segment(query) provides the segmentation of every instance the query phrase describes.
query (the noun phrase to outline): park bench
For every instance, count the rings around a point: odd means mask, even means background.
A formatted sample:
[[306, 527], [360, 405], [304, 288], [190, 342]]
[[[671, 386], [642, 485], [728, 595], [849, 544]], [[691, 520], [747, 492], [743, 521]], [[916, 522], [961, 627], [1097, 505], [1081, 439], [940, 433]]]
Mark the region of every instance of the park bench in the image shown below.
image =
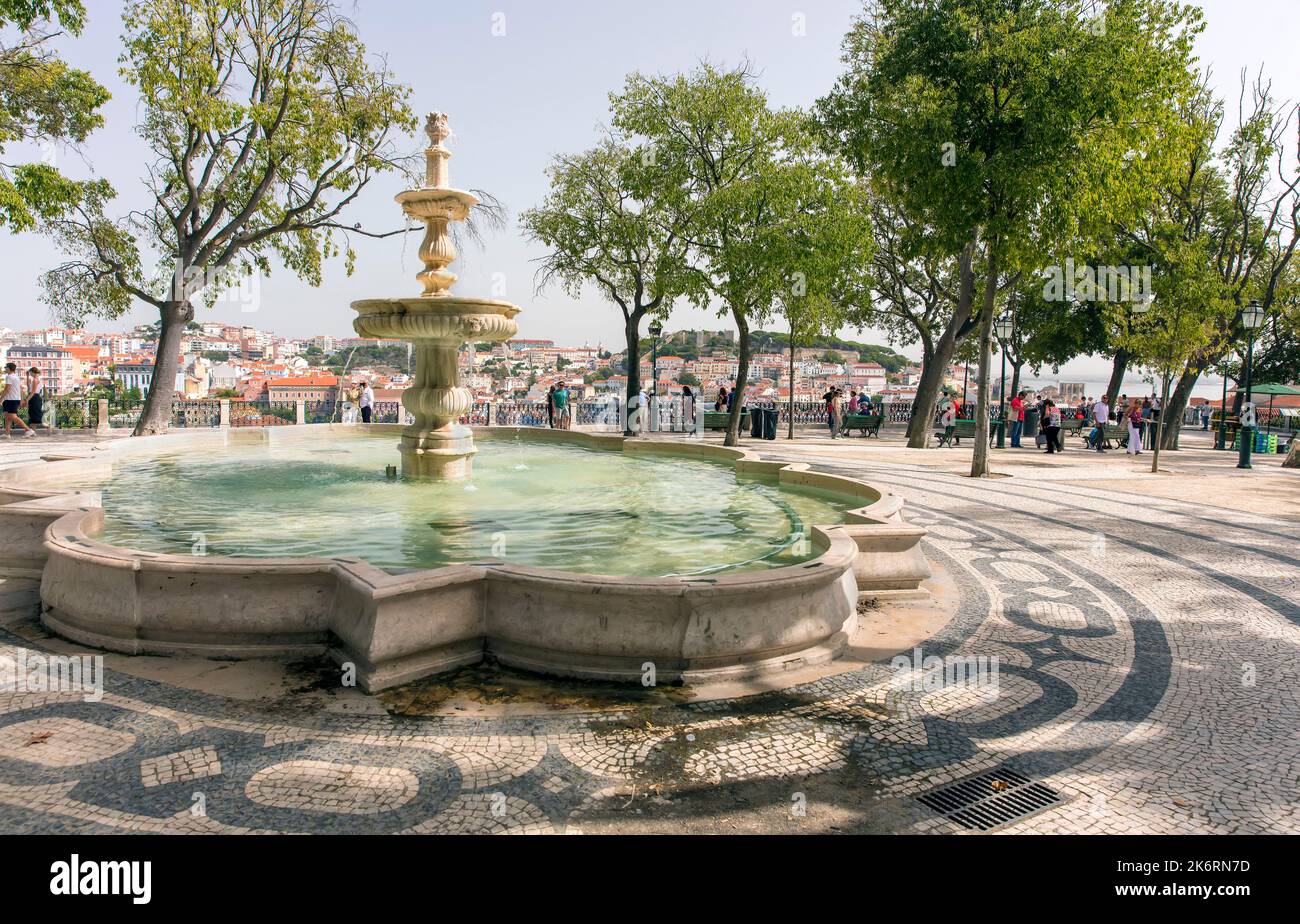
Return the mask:
[[1083, 420], [1079, 418], [1062, 418], [1060, 428], [1062, 435], [1071, 434], [1077, 434], [1081, 431], [1083, 424]]
[[859, 430], [865, 438], [869, 436], [878, 436], [879, 429], [883, 422], [883, 415], [848, 414], [843, 418], [841, 433], [846, 435], [852, 430]]
[[[976, 434], [976, 421], [967, 419], [958, 419], [955, 423], [952, 434], [947, 433], [945, 429], [941, 428], [935, 431], [939, 447], [949, 447], [958, 446], [962, 438], [973, 439]], [[996, 427], [991, 424], [989, 431], [989, 443], [993, 444], [996, 434]]]
[[[726, 430], [730, 419], [730, 413], [726, 411], [705, 411], [704, 416], [704, 428], [708, 430]], [[746, 432], [750, 427], [750, 417], [748, 409], [742, 409], [740, 425], [740, 432]]]
[[[1108, 423], [1103, 434], [1103, 449], [1119, 448], [1127, 448], [1128, 432], [1127, 424]], [[1090, 443], [1090, 435], [1095, 427], [1090, 425], [1079, 429], [1080, 434], [1089, 448], [1093, 448]]]

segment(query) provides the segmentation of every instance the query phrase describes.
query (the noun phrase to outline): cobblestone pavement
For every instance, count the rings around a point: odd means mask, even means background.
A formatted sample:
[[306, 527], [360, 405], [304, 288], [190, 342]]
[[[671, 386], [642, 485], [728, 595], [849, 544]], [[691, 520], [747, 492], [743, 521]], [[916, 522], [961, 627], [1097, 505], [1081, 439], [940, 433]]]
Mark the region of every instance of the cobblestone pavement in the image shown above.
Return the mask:
[[[267, 708], [113, 672], [98, 703], [70, 694], [0, 692], [0, 830], [7, 832], [335, 832], [870, 831], [965, 832], [969, 828], [917, 800], [927, 792], [987, 772], [999, 774], [991, 789], [1013, 805], [1023, 779], [1050, 789], [1047, 807], [996, 828], [1008, 832], [1300, 832], [1300, 524], [1264, 515], [1210, 510], [1192, 503], [1022, 477], [976, 481], [934, 468], [820, 456], [815, 449], [797, 455], [817, 468], [863, 476], [905, 496], [909, 521], [928, 527], [927, 554], [949, 572], [961, 598], [952, 621], [922, 645], [922, 656], [998, 668], [970, 683], [932, 683], [933, 672], [878, 663], [796, 687], [728, 701], [495, 718], [340, 715]], [[12, 614], [34, 606], [31, 586], [0, 585], [0, 609]], [[0, 630], [0, 654], [15, 657], [40, 645]]]

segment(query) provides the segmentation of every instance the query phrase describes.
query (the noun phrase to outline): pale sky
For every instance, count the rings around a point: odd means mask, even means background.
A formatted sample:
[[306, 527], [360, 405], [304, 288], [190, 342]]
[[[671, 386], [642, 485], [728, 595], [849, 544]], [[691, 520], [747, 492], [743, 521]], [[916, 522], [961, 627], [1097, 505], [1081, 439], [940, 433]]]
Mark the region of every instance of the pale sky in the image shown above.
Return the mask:
[[[370, 53], [385, 56], [400, 81], [412, 86], [417, 112], [448, 111], [455, 136], [449, 141], [453, 186], [491, 190], [512, 212], [510, 228], [489, 238], [484, 249], [467, 248], [452, 269], [460, 274], [457, 294], [503, 297], [521, 305], [520, 336], [621, 345], [621, 314], [592, 292], [575, 301], [556, 289], [533, 293], [534, 260], [542, 252], [518, 233], [513, 216], [539, 202], [547, 190], [544, 169], [552, 155], [590, 147], [607, 117], [607, 97], [631, 71], [670, 72], [687, 69], [703, 58], [729, 66], [748, 56], [775, 106], [806, 106], [828, 91], [841, 70], [839, 45], [861, 3], [856, 0], [663, 0], [653, 3], [594, 0], [415, 2], [411, 0], [343, 0], [341, 7], [355, 21]], [[331, 267], [321, 288], [315, 290], [282, 271], [261, 282], [257, 311], [218, 308], [200, 317], [253, 325], [289, 336], [351, 335], [352, 299], [417, 294], [417, 235], [376, 241], [357, 237], [358, 262], [354, 276], [346, 277], [341, 263]], [[117, 75], [121, 7], [117, 0], [91, 0], [89, 24], [82, 38], [61, 43], [68, 61], [89, 71], [113, 93], [104, 126], [80, 151], [59, 152], [58, 166], [73, 176], [102, 175], [118, 189], [121, 212], [144, 204], [139, 178], [146, 150], [135, 134], [136, 97]], [[1235, 106], [1240, 70], [1264, 68], [1279, 99], [1300, 100], [1300, 73], [1294, 57], [1300, 44], [1300, 4], [1293, 0], [1203, 0], [1207, 26], [1198, 50], [1212, 66], [1218, 91]], [[54, 246], [29, 234], [3, 237], [0, 288], [8, 294], [0, 325], [23, 329], [50, 323], [49, 309], [38, 298], [37, 275], [61, 260]], [[402, 216], [392, 198], [403, 186], [395, 176], [373, 182], [344, 219], [373, 228], [399, 228]], [[725, 318], [678, 306], [667, 329], [731, 327]], [[1098, 379], [1108, 371], [1109, 361], [1093, 357], [1068, 364], [1059, 377], [1071, 380]], [[92, 330], [114, 329], [157, 319], [145, 305], [123, 320], [89, 324]], [[843, 331], [846, 337], [884, 343], [874, 332]], [[424, 145], [423, 135], [409, 140], [412, 151]], [[504, 293], [491, 293], [493, 282], [504, 283]]]

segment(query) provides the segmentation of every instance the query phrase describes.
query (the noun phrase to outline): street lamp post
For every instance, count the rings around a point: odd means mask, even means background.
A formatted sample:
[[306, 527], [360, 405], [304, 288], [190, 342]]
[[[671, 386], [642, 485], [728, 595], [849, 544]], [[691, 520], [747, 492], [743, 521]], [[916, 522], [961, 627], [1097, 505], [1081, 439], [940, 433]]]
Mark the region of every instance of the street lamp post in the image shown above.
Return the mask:
[[1248, 414], [1252, 411], [1251, 400], [1253, 345], [1256, 330], [1263, 324], [1265, 312], [1258, 300], [1253, 300], [1242, 310], [1242, 323], [1247, 332], [1248, 342], [1244, 374], [1245, 395], [1241, 413], [1241, 425], [1239, 429], [1239, 461], [1237, 467], [1241, 469], [1252, 469], [1250, 458], [1253, 447], [1255, 428], [1251, 419], [1251, 425], [1246, 425]]
[[996, 318], [995, 325], [996, 332], [1000, 342], [1000, 350], [1002, 358], [1001, 369], [999, 418], [1000, 422], [997, 434], [997, 448], [1004, 448], [1005, 440], [1007, 404], [1005, 392], [1006, 386], [1006, 360], [1007, 344], [1014, 331], [1014, 320], [1007, 312]]
[[662, 332], [662, 324], [657, 320], [653, 320], [649, 326], [648, 330], [652, 338], [652, 369], [650, 395], [651, 408], [650, 410], [651, 430], [658, 430], [657, 379], [657, 344]]
[[1226, 356], [1222, 376], [1222, 392], [1220, 414], [1220, 419], [1215, 447], [1216, 450], [1226, 450], [1227, 414], [1226, 397], [1227, 389], [1226, 385], [1228, 376], [1227, 373]]

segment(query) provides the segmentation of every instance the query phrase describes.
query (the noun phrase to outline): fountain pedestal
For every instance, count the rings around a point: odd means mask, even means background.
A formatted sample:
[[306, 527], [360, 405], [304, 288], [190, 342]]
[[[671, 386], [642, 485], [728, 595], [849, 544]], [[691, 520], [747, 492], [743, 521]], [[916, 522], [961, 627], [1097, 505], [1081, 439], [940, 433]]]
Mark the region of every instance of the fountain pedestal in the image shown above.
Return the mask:
[[453, 296], [448, 290], [457, 277], [446, 268], [457, 256], [448, 231], [449, 222], [465, 220], [477, 199], [470, 193], [448, 187], [447, 162], [450, 152], [441, 144], [450, 133], [445, 114], [432, 113], [425, 126], [431, 142], [426, 152], [426, 187], [402, 192], [395, 198], [407, 215], [423, 221], [427, 228], [419, 253], [424, 268], [416, 275], [424, 290], [419, 297], [359, 300], [351, 304], [358, 315], [352, 326], [362, 337], [408, 340], [415, 346], [414, 383], [403, 392], [402, 403], [415, 419], [404, 431], [399, 446], [404, 476], [448, 480], [469, 477], [475, 452], [471, 429], [457, 422], [472, 407], [472, 393], [459, 384], [458, 352], [467, 342], [496, 342], [511, 339], [519, 330], [513, 318], [521, 310], [509, 302]]

